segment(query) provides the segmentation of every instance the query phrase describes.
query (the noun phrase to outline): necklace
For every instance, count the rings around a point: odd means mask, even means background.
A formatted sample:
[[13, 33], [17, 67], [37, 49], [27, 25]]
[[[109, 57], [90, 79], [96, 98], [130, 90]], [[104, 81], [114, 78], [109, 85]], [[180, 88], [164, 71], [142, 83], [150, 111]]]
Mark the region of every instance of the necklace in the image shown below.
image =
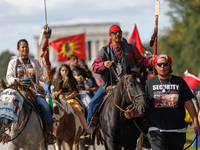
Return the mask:
[[[168, 91], [166, 89], [161, 81], [161, 80], [158, 76], [159, 81], [161, 84], [163, 88], [162, 91], [163, 94], [169, 94], [170, 92], [170, 87]], [[170, 75], [169, 81], [169, 85], [171, 85], [171, 77]]]

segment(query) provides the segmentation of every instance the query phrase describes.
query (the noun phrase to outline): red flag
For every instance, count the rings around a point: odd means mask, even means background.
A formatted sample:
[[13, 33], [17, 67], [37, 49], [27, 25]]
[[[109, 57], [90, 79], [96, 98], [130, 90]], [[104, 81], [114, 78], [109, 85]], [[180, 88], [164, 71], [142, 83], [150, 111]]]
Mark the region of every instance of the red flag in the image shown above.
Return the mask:
[[50, 66], [48, 65], [50, 65], [49, 56], [49, 51], [48, 47], [49, 47], [48, 39], [46, 39], [43, 45], [43, 48], [42, 49], [45, 55], [44, 56], [46, 63], [46, 65]]
[[200, 84], [200, 79], [193, 75], [187, 72], [183, 78], [186, 82], [188, 84], [189, 88], [193, 90], [194, 88]]
[[144, 53], [143, 45], [142, 45], [139, 35], [136, 25], [135, 23], [134, 29], [128, 41], [128, 43], [130, 43], [132, 45], [136, 46], [140, 52], [140, 53]]
[[77, 55], [79, 59], [86, 59], [85, 50], [85, 33], [81, 34], [71, 36], [58, 39], [51, 42], [50, 44], [57, 53], [58, 51], [58, 56], [57, 61], [61, 62], [64, 61], [68, 60], [68, 56], [72, 54], [73, 54]]

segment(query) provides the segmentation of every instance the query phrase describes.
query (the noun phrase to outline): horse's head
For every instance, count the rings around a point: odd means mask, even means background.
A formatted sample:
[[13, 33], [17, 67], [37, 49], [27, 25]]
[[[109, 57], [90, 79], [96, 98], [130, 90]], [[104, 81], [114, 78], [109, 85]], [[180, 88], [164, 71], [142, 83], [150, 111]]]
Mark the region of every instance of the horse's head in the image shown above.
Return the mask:
[[70, 112], [69, 105], [68, 107], [69, 103], [66, 102], [68, 101], [60, 99], [59, 96], [62, 91], [61, 89], [59, 92], [55, 92], [51, 94], [53, 95], [51, 96], [53, 104], [53, 112], [52, 116], [53, 120], [53, 125], [54, 129], [57, 129], [58, 128], [60, 119], [66, 114], [69, 114]]
[[144, 115], [148, 112], [149, 108], [148, 104], [147, 106], [145, 91], [145, 83], [142, 77], [141, 78], [141, 73], [142, 69], [139, 71], [135, 69], [130, 69], [129, 65], [128, 67], [127, 65], [126, 72], [126, 73], [124, 77], [124, 87], [128, 94], [128, 97], [130, 97], [126, 99], [127, 103], [131, 103], [129, 102], [131, 101], [133, 105], [139, 113], [140, 115]]
[[2, 119], [2, 124], [4, 128], [9, 128], [13, 122], [16, 123], [19, 117], [19, 113], [22, 108], [24, 100], [22, 95], [21, 95], [17, 89], [18, 86], [16, 80], [12, 86], [12, 88], [8, 88], [3, 80], [1, 82], [1, 86], [2, 90], [0, 100], [0, 116]]

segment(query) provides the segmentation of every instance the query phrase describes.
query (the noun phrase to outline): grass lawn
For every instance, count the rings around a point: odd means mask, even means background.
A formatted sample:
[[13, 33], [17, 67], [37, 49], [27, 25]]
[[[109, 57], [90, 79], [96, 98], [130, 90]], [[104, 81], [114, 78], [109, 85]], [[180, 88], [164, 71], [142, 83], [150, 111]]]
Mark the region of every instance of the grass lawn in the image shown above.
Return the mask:
[[[192, 126], [188, 126], [186, 134], [186, 142], [184, 148], [186, 148], [189, 144], [190, 146], [190, 144], [192, 141], [194, 134], [194, 127]], [[186, 150], [197, 150], [192, 146], [191, 146]], [[197, 149], [200, 150], [200, 147]]]

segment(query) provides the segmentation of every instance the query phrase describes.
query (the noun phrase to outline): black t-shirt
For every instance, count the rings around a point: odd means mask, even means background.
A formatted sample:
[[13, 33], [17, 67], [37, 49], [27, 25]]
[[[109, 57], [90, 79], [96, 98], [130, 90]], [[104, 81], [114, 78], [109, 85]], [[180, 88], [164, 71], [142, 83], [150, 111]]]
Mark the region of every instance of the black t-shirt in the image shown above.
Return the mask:
[[184, 119], [185, 117], [185, 113], [184, 102], [192, 99], [194, 96], [185, 81], [180, 77], [178, 77], [173, 75], [168, 79], [160, 79], [156, 76], [146, 81], [146, 86], [145, 91], [146, 89], [147, 99], [149, 100], [150, 106], [150, 111], [147, 116], [149, 121], [149, 127], [156, 127], [160, 129], [167, 129], [165, 130], [174, 129], [180, 129], [185, 127], [185, 123]]

